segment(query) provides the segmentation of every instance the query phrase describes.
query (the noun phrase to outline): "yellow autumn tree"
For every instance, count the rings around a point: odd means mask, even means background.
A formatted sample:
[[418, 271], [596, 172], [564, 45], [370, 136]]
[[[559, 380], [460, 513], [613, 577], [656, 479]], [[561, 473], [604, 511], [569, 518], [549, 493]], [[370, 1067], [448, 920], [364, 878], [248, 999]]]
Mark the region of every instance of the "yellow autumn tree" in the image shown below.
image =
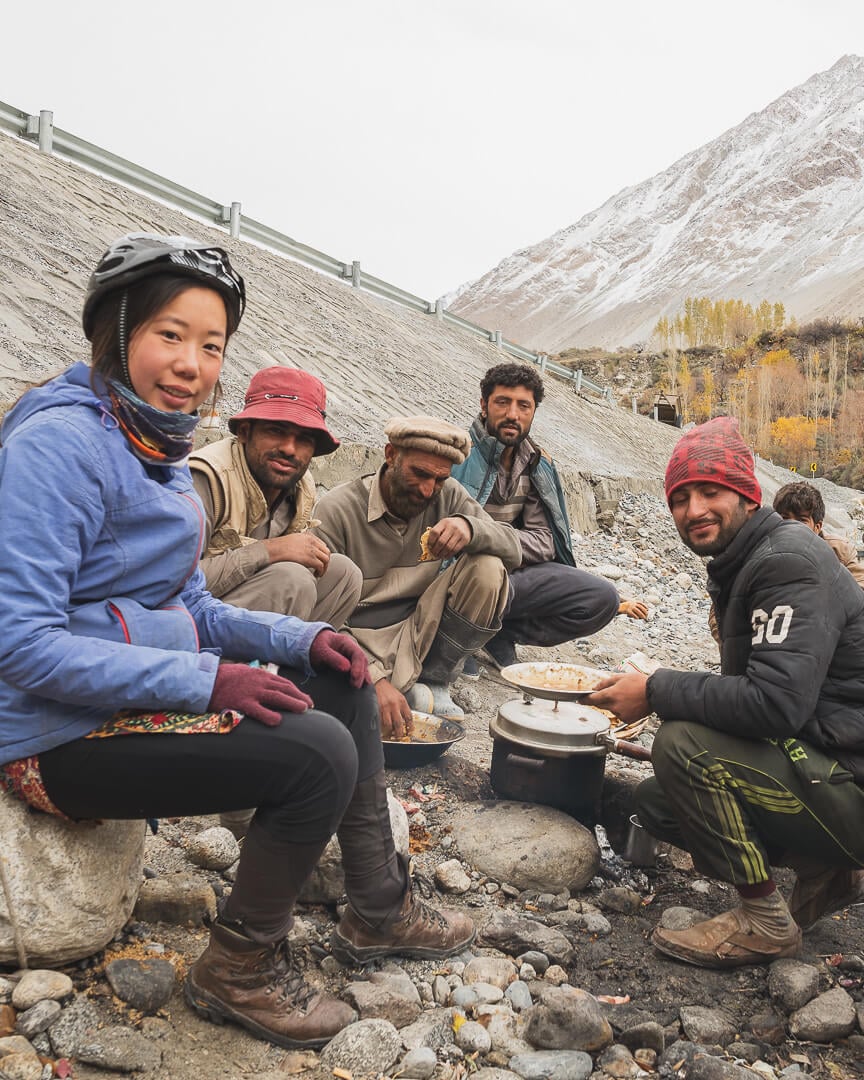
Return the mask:
[[816, 421], [802, 415], [796, 416], [781, 416], [771, 423], [768, 429], [772, 451], [770, 455], [774, 461], [787, 467], [795, 466], [801, 471], [807, 470], [815, 455], [817, 428]]

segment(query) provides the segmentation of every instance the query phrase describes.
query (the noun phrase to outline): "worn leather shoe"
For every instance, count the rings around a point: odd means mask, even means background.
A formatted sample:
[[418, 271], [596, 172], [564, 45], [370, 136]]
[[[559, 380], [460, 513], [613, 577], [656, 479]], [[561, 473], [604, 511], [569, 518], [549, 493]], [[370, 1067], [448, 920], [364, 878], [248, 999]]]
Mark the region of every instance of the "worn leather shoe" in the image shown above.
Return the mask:
[[357, 1018], [355, 1011], [345, 1003], [316, 991], [306, 984], [293, 962], [287, 940], [263, 947], [252, 941], [241, 932], [217, 921], [212, 927], [210, 941], [204, 952], [193, 965], [187, 977], [184, 989], [187, 1001], [194, 1010], [206, 1019], [219, 1024], [229, 1020], [241, 1025], [258, 1037], [286, 1048], [320, 1048], [342, 1029]]
[[825, 866], [820, 872], [797, 877], [789, 902], [789, 909], [792, 916], [802, 929], [808, 929], [824, 915], [830, 914], [851, 905], [864, 903], [864, 871], [850, 868]]
[[474, 940], [476, 930], [470, 917], [454, 910], [436, 910], [419, 899], [410, 887], [396, 921], [384, 927], [376, 929], [362, 919], [349, 905], [331, 937], [331, 952], [341, 963], [361, 965], [386, 956], [395, 955], [424, 959], [438, 959], [458, 953]]
[[739, 907], [679, 932], [657, 927], [651, 939], [656, 948], [667, 955], [701, 967], [726, 968], [752, 964], [768, 963], [779, 958], [797, 956], [801, 945], [801, 930], [796, 925], [784, 936], [773, 939], [755, 931], [743, 909]]

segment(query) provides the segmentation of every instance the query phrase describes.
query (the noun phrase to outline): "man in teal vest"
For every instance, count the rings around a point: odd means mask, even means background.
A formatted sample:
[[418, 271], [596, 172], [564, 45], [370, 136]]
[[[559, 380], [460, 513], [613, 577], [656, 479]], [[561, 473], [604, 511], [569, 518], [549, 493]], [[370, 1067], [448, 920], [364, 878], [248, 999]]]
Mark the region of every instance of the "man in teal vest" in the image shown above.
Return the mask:
[[[629, 611], [610, 582], [576, 568], [563, 490], [553, 461], [529, 436], [536, 409], [544, 397], [544, 385], [535, 368], [507, 362], [488, 369], [481, 383], [481, 410], [470, 430], [473, 448], [464, 463], [453, 468], [452, 474], [495, 520], [511, 524], [518, 532], [522, 548], [522, 565], [510, 573], [510, 599], [500, 632], [488, 641], [479, 655], [499, 669], [516, 662], [515, 644], [550, 646], [596, 633], [620, 611], [636, 617], [646, 617], [644, 605], [634, 604]], [[465, 671], [469, 676], [477, 671], [468, 658]]]

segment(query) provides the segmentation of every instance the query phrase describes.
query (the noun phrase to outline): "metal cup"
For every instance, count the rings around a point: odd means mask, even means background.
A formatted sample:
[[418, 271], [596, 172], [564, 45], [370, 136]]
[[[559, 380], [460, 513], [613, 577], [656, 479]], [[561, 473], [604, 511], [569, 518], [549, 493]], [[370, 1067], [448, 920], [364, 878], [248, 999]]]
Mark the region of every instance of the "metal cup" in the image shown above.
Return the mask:
[[633, 865], [641, 867], [649, 867], [655, 865], [658, 848], [658, 841], [640, 824], [637, 814], [632, 814], [629, 819], [629, 828], [622, 858]]

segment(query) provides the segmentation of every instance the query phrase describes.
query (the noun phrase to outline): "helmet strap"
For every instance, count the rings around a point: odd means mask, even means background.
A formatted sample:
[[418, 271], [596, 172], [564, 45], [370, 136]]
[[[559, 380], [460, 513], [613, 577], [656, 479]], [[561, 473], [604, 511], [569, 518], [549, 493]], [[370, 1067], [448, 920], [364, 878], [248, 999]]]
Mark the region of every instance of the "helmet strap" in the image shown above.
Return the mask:
[[134, 387], [131, 380], [128, 365], [127, 313], [128, 303], [128, 290], [124, 289], [120, 301], [118, 312], [118, 344], [123, 377], [127, 386], [134, 391]]

